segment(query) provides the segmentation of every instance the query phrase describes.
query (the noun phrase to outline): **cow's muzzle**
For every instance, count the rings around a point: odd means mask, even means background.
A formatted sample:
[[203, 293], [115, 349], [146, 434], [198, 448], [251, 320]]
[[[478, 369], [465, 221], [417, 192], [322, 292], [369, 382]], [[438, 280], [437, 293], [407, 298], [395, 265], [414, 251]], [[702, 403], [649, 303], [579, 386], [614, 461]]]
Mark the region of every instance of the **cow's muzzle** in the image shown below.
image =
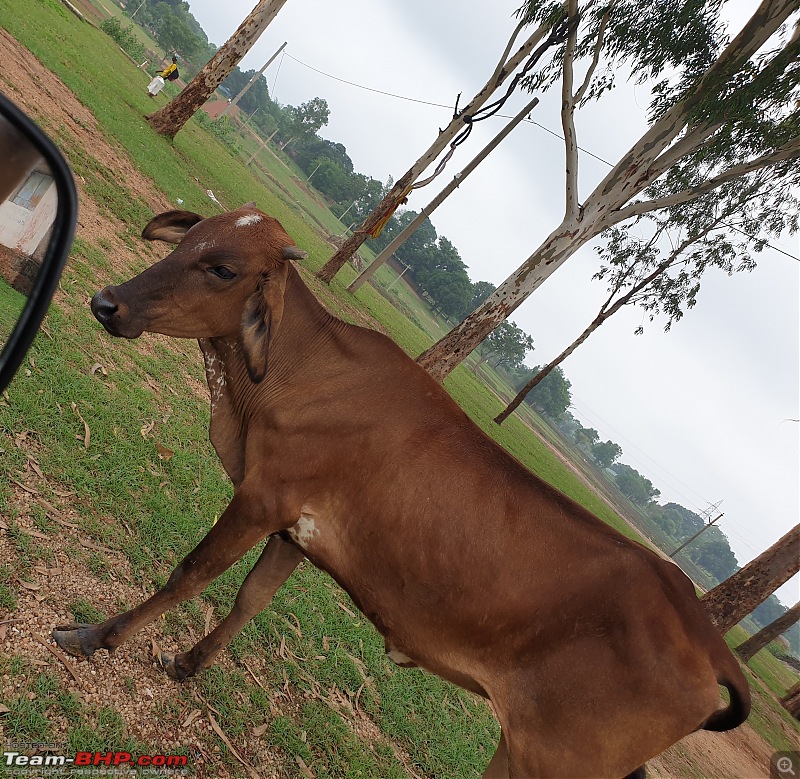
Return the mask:
[[123, 304], [118, 303], [115, 299], [113, 287], [106, 287], [95, 294], [91, 302], [91, 309], [94, 316], [110, 334], [117, 337], [136, 338], [142, 334], [144, 328], [134, 322], [127, 307]]

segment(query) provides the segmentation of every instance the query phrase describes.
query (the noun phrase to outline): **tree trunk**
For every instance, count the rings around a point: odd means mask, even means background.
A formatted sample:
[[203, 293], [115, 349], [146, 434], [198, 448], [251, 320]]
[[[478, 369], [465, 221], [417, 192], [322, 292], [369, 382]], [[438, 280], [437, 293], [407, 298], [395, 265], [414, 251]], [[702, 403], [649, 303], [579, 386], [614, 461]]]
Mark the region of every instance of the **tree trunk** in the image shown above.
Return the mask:
[[[395, 184], [373, 211], [321, 269], [315, 275], [328, 284], [368, 237], [379, 233], [379, 227], [388, 220], [403, 201], [416, 181], [467, 124], [472, 117], [489, 99], [506, 79], [529, 55], [538, 58], [550, 47], [558, 44], [563, 37], [562, 23], [564, 18], [563, 14], [549, 27], [541, 27], [533, 33], [511, 58], [505, 59], [516, 34], [511, 40], [491, 78], [464, 109], [456, 115], [445, 129], [440, 131], [436, 139], [427, 150]], [[550, 34], [539, 47], [533, 51], [548, 33]]]
[[800, 620], [800, 601], [780, 617], [755, 634], [735, 649], [744, 662], [748, 662], [753, 656], [771, 641], [776, 638]]
[[785, 709], [796, 719], [800, 720], [800, 683], [791, 688], [781, 700], [781, 702]]
[[800, 570], [800, 525], [796, 525], [790, 532], [739, 571], [708, 592], [702, 599], [712, 621], [722, 634], [726, 633], [750, 613], [771, 594]]
[[533, 255], [491, 294], [486, 300], [458, 325], [417, 358], [417, 362], [440, 382], [459, 364], [503, 321], [559, 267], [581, 247], [601, 231], [603, 222], [589, 218], [579, 226], [562, 224]]
[[501, 425], [522, 403], [528, 394], [583, 343], [614, 311], [607, 313], [601, 312], [584, 331], [572, 344], [528, 381], [504, 410], [494, 420], [495, 424]]
[[161, 109], [146, 117], [147, 120], [159, 134], [172, 138], [207, 100], [214, 91], [230, 74], [234, 68], [248, 52], [287, 0], [261, 0], [239, 27], [231, 38], [224, 44], [179, 95]]

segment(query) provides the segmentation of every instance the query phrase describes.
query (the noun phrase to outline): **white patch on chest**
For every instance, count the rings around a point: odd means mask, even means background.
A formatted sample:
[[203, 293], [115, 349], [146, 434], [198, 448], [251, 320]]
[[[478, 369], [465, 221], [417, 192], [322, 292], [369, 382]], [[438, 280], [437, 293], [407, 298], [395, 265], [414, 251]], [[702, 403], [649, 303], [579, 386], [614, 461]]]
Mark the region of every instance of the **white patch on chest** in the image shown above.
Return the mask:
[[393, 648], [387, 653], [387, 657], [394, 663], [401, 666], [410, 662], [414, 662], [410, 658], [398, 650]]
[[290, 536], [301, 548], [306, 549], [314, 537], [319, 535], [320, 531], [315, 522], [315, 517], [309, 514], [301, 514], [296, 524], [286, 530]]
[[387, 658], [400, 667], [416, 667], [416, 663], [409, 657], [400, 651], [395, 647], [387, 643], [386, 646], [386, 654]]
[[236, 227], [245, 227], [260, 222], [262, 219], [261, 215], [257, 214], [248, 214], [237, 219], [235, 223]]

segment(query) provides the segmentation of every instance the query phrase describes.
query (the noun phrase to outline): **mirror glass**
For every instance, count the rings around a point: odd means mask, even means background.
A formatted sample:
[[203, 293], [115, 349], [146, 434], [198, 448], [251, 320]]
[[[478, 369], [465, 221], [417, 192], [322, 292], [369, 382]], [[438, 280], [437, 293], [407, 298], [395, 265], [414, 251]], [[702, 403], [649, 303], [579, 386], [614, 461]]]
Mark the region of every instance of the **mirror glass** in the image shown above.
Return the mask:
[[58, 211], [57, 187], [53, 173], [33, 143], [0, 114], [0, 232], [0, 350], [5, 345], [20, 316], [46, 255]]

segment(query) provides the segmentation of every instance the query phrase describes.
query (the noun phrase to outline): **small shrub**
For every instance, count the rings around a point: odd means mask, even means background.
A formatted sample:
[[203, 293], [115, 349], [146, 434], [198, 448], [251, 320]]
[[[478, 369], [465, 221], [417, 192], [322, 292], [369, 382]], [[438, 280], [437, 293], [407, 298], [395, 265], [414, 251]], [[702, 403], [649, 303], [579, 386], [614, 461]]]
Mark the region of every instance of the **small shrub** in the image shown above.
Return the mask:
[[145, 55], [145, 49], [143, 45], [135, 36], [132, 25], [123, 26], [119, 20], [113, 17], [100, 22], [100, 28], [107, 34], [126, 52], [135, 60], [140, 61], [144, 59]]

